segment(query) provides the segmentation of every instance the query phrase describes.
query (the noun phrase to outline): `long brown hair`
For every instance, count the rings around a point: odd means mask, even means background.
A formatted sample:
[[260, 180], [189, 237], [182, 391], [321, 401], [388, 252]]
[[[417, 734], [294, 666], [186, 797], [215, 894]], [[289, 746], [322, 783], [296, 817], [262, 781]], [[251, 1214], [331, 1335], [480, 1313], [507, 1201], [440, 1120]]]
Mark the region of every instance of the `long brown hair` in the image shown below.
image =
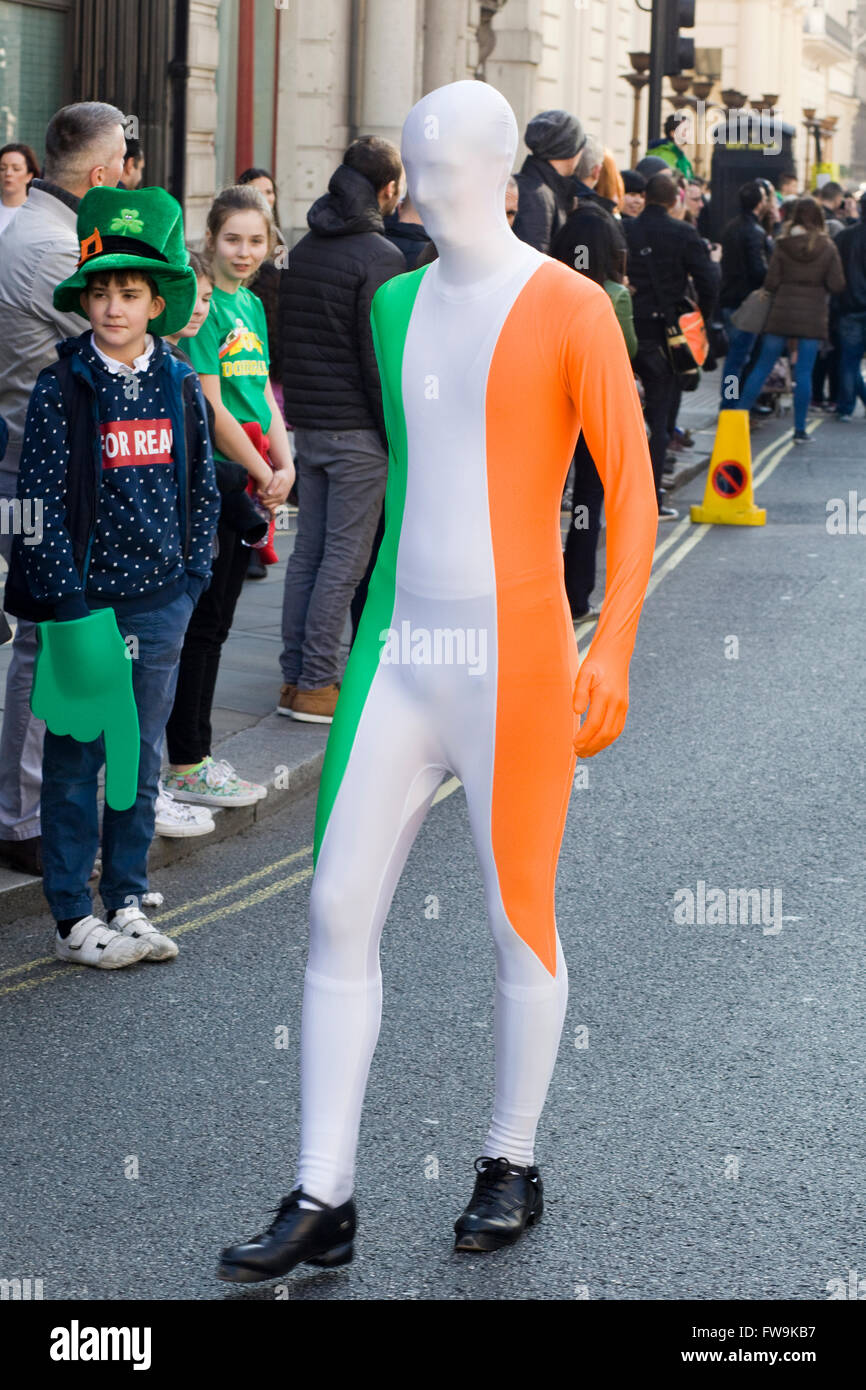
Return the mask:
[[[261, 191], [250, 184], [231, 186], [223, 190], [215, 197], [207, 216], [206, 226], [211, 245], [206, 245], [203, 255], [208, 266], [212, 266], [212, 246], [226, 220], [235, 212], [256, 211], [263, 216], [268, 237], [268, 256], [272, 255], [277, 241], [277, 230], [271, 208]], [[242, 283], [247, 286], [254, 282], [257, 270]]]
[[795, 227], [800, 226], [806, 231], [808, 250], [812, 251], [819, 236], [826, 235], [826, 220], [822, 205], [814, 198], [808, 194], [796, 200], [790, 219], [780, 235], [790, 235]]

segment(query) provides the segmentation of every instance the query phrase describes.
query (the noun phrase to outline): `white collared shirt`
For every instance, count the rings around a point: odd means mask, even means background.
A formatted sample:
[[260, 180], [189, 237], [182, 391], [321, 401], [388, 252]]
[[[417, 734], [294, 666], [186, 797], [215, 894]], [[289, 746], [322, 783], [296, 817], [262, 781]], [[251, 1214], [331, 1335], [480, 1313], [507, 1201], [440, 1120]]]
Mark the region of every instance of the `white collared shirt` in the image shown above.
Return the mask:
[[[99, 349], [91, 331], [90, 340], [90, 345], [110, 373], [128, 373], [130, 369], [127, 364], [118, 361], [108, 356]], [[145, 340], [145, 352], [134, 359], [131, 370], [137, 372], [146, 370], [154, 349], [154, 340], [152, 335], [146, 333]]]

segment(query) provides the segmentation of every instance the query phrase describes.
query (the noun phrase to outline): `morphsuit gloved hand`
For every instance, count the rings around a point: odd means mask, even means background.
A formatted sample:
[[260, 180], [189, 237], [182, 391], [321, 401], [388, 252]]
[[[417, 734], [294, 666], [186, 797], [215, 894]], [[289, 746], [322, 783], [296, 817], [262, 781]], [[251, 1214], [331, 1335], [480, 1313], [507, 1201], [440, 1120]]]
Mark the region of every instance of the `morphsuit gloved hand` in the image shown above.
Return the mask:
[[606, 660], [602, 655], [594, 656], [591, 648], [580, 667], [574, 690], [573, 709], [577, 719], [587, 713], [584, 722], [575, 733], [574, 747], [578, 757], [589, 758], [614, 742], [623, 730], [627, 714], [629, 701], [628, 665]]
[[52, 734], [71, 737], [85, 744], [105, 735], [106, 802], [115, 811], [125, 811], [133, 805], [137, 794], [140, 740], [139, 720], [133, 694], [132, 669], [127, 649], [111, 607], [68, 622], [48, 621], [38, 624], [38, 650], [30, 705], [34, 717], [43, 719]]

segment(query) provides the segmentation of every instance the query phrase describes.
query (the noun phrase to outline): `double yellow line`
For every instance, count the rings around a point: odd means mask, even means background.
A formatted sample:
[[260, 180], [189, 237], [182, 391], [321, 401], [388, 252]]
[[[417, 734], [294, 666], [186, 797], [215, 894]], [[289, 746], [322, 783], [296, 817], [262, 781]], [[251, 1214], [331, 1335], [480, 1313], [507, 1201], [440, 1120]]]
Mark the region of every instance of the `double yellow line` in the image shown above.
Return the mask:
[[[216, 907], [212, 905], [311, 855], [313, 846], [308, 845], [223, 887], [151, 918], [166, 935], [175, 938], [216, 921], [260, 904], [279, 893], [298, 885], [312, 876], [313, 868], [310, 864], [234, 900]], [[64, 977], [70, 967], [50, 956], [38, 958], [0, 971], [0, 996], [43, 985]], [[15, 979], [43, 966], [53, 967], [50, 973], [31, 978]], [[166, 924], [178, 917], [185, 918], [175, 926], [167, 928]], [[200, 915], [184, 916], [201, 908], [211, 908]], [[84, 965], [74, 969], [88, 969]]]
[[[650, 597], [661, 582], [703, 538], [712, 528], [710, 524], [692, 523], [687, 515], [673, 527], [671, 533], [657, 545], [654, 553], [653, 570], [646, 592], [646, 598]], [[793, 447], [793, 442], [790, 436], [769, 444], [754, 457], [753, 464], [753, 485], [756, 489], [768, 479]], [[596, 622], [583, 625], [579, 630], [581, 642], [592, 635]], [[807, 424], [807, 431], [812, 434], [823, 421], [816, 419]], [[578, 648], [581, 661], [586, 654], [584, 649]], [[658, 563], [665, 555], [664, 563]]]

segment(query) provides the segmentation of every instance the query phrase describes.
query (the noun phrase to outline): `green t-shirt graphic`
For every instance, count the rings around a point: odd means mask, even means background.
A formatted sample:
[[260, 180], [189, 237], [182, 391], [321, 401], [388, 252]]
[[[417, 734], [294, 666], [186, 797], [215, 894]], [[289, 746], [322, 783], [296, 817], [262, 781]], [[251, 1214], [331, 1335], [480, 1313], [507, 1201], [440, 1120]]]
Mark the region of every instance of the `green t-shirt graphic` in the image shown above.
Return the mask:
[[[265, 311], [261, 301], [243, 286], [232, 295], [215, 286], [207, 319], [196, 336], [185, 341], [184, 345], [197, 372], [219, 376], [222, 403], [238, 422], [257, 422], [266, 434], [271, 425], [271, 411], [265, 396], [265, 387], [268, 380], [269, 357]], [[214, 458], [227, 458], [214, 446]]]

